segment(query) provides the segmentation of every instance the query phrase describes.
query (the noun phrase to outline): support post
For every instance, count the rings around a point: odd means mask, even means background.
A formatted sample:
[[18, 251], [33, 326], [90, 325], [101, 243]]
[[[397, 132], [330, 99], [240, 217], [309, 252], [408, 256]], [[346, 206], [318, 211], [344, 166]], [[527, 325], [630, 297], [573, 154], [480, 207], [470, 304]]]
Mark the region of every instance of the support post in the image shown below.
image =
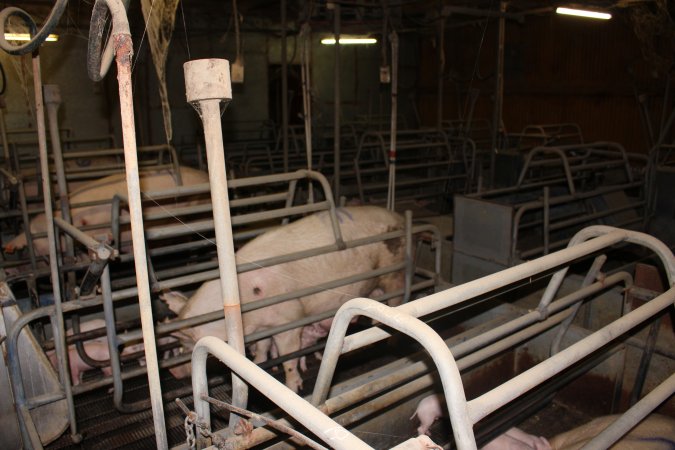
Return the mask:
[[340, 153], [340, 113], [341, 109], [340, 98], [340, 43], [339, 45], [340, 35], [341, 11], [339, 3], [334, 3], [334, 36], [335, 40], [334, 53], [334, 181], [334, 185], [333, 189], [335, 198], [340, 198], [340, 180], [341, 176], [340, 167], [341, 162]]
[[500, 10], [498, 34], [497, 63], [497, 71], [495, 79], [494, 105], [493, 116], [493, 122], [490, 169], [490, 186], [494, 186], [496, 166], [496, 157], [499, 135], [501, 130], [503, 99], [503, 94], [504, 54], [505, 28], [505, 15], [507, 6], [507, 2], [502, 0], [500, 3]]
[[[227, 332], [228, 344], [241, 354], [245, 355], [242, 319], [234, 247], [232, 235], [230, 211], [220, 116], [220, 105], [222, 101], [226, 105], [232, 100], [229, 65], [229, 61], [222, 59], [203, 59], [186, 62], [184, 66], [187, 100], [200, 114], [203, 123], [212, 200], [215, 233], [216, 237], [221, 291], [223, 296], [223, 303], [225, 326]], [[246, 384], [233, 373], [232, 377], [233, 397], [233, 405], [246, 408], [248, 390]], [[230, 430], [234, 430], [235, 425], [239, 422], [239, 416], [230, 414]]]

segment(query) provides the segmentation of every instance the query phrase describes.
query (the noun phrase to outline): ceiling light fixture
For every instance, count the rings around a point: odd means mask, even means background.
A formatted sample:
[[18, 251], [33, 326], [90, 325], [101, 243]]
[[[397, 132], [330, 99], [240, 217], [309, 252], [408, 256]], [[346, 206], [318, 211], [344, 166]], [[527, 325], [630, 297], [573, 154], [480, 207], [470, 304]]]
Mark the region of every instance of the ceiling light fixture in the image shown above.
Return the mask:
[[[5, 33], [4, 36], [6, 40], [17, 41], [31, 41], [31, 36], [27, 33]], [[58, 41], [59, 36], [56, 34], [49, 34], [45, 41], [54, 42]]]
[[[355, 37], [341, 37], [339, 40], [339, 45], [364, 45], [373, 44], [377, 43], [377, 39], [373, 38]], [[335, 38], [325, 38], [321, 40], [321, 44], [328, 45], [335, 45]]]
[[611, 14], [602, 12], [577, 9], [563, 7], [559, 7], [555, 10], [557, 14], [570, 15], [588, 18], [607, 20], [612, 18]]

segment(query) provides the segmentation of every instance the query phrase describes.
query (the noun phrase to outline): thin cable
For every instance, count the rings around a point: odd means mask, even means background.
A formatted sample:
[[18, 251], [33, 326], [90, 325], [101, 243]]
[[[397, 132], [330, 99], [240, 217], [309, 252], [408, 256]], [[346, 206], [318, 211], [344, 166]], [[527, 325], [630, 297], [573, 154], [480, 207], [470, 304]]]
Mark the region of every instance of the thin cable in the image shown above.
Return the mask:
[[186, 22], [183, 6], [183, 1], [180, 1], [181, 13], [183, 23], [184, 27], [184, 32], [186, 43], [186, 47], [188, 55], [188, 60], [192, 60], [191, 59], [189, 44]]
[[[467, 92], [470, 93], [472, 88], [473, 82], [478, 72], [479, 62], [481, 51], [483, 46], [487, 28], [490, 20], [489, 16], [486, 19], [478, 49], [475, 62], [474, 67]], [[464, 118], [467, 114], [468, 108], [470, 95], [468, 93], [465, 102], [463, 112]], [[488, 11], [492, 11], [494, 4], [494, 0], [492, 0], [488, 9]]]
[[154, 0], [152, 0], [151, 6], [148, 15], [145, 25], [141, 40], [139, 44], [138, 49], [136, 54], [136, 58], [133, 64], [132, 65], [132, 70], [131, 68], [132, 74], [137, 63], [140, 57], [141, 51], [143, 45], [144, 39], [148, 29], [148, 25], [151, 19], [154, 5]]

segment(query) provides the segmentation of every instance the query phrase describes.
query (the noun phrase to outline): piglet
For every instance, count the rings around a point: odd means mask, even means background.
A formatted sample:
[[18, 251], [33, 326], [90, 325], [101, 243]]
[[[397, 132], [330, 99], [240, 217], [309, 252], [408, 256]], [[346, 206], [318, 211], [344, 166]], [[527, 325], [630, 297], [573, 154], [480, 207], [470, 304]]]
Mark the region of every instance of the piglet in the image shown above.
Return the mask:
[[411, 421], [416, 415], [421, 425], [417, 428], [418, 434], [422, 435], [423, 434], [430, 435], [429, 430], [436, 419], [446, 416], [445, 411], [446, 404], [444, 396], [440, 394], [433, 394], [422, 399], [410, 419]]

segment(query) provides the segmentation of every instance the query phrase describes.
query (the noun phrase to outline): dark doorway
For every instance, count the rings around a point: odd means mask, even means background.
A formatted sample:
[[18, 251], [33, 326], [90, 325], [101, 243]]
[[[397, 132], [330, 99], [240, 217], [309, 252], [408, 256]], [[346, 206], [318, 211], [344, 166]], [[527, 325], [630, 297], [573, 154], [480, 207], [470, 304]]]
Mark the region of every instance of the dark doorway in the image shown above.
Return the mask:
[[[302, 114], [303, 114], [302, 87], [300, 65], [296, 64], [287, 64], [288, 80], [288, 93], [289, 123], [290, 125], [303, 123]], [[277, 64], [268, 66], [268, 86], [269, 116], [279, 127], [282, 122], [282, 66]]]

